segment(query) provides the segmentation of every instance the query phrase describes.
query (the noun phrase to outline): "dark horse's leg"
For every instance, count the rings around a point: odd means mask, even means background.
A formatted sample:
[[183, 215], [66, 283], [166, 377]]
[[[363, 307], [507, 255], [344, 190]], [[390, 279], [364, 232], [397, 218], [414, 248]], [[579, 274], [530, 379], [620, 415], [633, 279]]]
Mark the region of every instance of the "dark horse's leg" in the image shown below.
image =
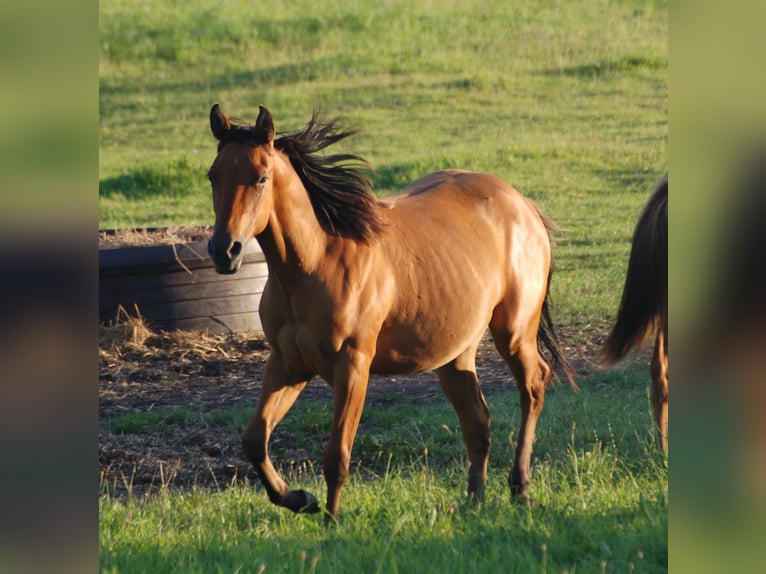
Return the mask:
[[243, 448], [248, 458], [254, 466], [272, 502], [296, 512], [319, 512], [316, 497], [304, 491], [290, 491], [287, 485], [274, 468], [268, 454], [268, 445], [272, 431], [284, 417], [308, 382], [310, 376], [290, 374], [286, 369], [280, 355], [276, 351], [272, 351], [264, 370], [262, 387], [254, 414], [244, 432], [242, 440]]
[[510, 368], [516, 380], [520, 395], [520, 403], [522, 414], [518, 440], [513, 467], [509, 479], [512, 494], [522, 501], [532, 503], [528, 493], [528, 488], [530, 481], [530, 468], [536, 425], [543, 408], [545, 391], [551, 377], [551, 370], [539, 354], [536, 337], [536, 330], [530, 330], [531, 335], [516, 344], [516, 348], [511, 349], [511, 335], [506, 330], [492, 330], [496, 346]]
[[441, 386], [456, 410], [469, 456], [468, 497], [479, 501], [483, 500], [487, 476], [487, 464], [490, 445], [490, 412], [479, 384], [475, 369], [475, 358], [476, 346], [439, 369], [438, 373]]
[[652, 398], [658, 437], [658, 446], [662, 452], [667, 452], [668, 436], [668, 367], [667, 334], [665, 330], [658, 328], [653, 357], [651, 363], [652, 387]]

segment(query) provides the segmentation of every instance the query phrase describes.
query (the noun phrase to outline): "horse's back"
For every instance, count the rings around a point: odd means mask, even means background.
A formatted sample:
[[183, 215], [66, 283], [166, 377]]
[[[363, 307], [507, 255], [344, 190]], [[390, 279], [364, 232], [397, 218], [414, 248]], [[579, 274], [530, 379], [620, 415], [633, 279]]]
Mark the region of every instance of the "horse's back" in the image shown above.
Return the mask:
[[381, 241], [387, 264], [383, 266], [396, 283], [395, 298], [380, 336], [375, 370], [383, 372], [403, 364], [414, 370], [432, 369], [453, 358], [483, 334], [497, 306], [504, 301], [533, 301], [529, 311], [518, 306], [520, 314], [536, 314], [546, 291], [550, 257], [550, 244], [545, 226], [536, 208], [509, 184], [492, 175], [465, 171], [449, 170], [432, 173], [414, 182], [400, 194], [383, 200], [386, 229]]
[[384, 216], [395, 229], [395, 233], [411, 228], [422, 230], [419, 234], [424, 241], [430, 241], [435, 236], [450, 242], [450, 235], [454, 241], [463, 242], [472, 230], [484, 240], [489, 240], [491, 236], [501, 237], [510, 232], [523, 233], [543, 238], [548, 244], [548, 235], [541, 215], [532, 203], [508, 183], [496, 176], [490, 174], [461, 170], [443, 170], [431, 173], [413, 182], [399, 194], [381, 200]]
[[411, 204], [419, 206], [425, 204], [432, 203], [446, 206], [453, 202], [464, 203], [502, 196], [517, 198], [522, 196], [512, 186], [500, 178], [491, 174], [455, 169], [449, 169], [430, 173], [414, 181], [398, 194], [383, 199], [380, 203], [391, 208], [402, 207]]

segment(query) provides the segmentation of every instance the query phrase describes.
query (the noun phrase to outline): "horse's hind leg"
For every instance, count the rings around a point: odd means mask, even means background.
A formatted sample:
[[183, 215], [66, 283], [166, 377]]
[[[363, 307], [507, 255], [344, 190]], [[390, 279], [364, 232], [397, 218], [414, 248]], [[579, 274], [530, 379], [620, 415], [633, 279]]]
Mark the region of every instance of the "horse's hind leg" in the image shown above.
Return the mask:
[[528, 494], [531, 461], [536, 425], [543, 408], [545, 391], [551, 376], [551, 370], [539, 354], [536, 340], [536, 330], [532, 331], [535, 335], [512, 343], [512, 336], [507, 330], [493, 328], [492, 332], [496, 347], [507, 363], [516, 380], [520, 394], [521, 422], [513, 467], [509, 479], [512, 494], [524, 502], [532, 502]]
[[667, 342], [666, 334], [661, 328], [656, 337], [654, 353], [651, 363], [652, 387], [652, 399], [658, 436], [658, 447], [663, 452], [667, 452], [668, 440], [668, 365]]
[[468, 497], [479, 501], [483, 499], [487, 475], [487, 464], [490, 445], [490, 413], [479, 384], [475, 369], [475, 347], [438, 370], [440, 384], [456, 410], [469, 456]]
[[296, 512], [319, 512], [316, 497], [304, 491], [290, 491], [287, 485], [274, 468], [268, 454], [268, 444], [273, 430], [284, 417], [308, 382], [309, 377], [292, 375], [288, 373], [279, 355], [273, 350], [264, 369], [263, 382], [256, 409], [243, 434], [242, 441], [243, 448], [248, 458], [254, 466], [272, 502]]

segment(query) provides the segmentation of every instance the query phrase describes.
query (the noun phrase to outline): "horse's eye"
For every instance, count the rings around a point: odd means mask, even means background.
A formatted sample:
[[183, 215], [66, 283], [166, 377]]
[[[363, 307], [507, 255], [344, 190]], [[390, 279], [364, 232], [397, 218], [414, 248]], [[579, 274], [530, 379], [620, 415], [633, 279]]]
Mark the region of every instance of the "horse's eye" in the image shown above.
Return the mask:
[[268, 176], [264, 175], [256, 179], [254, 186], [261, 188], [261, 187], [265, 186], [265, 185], [268, 180]]

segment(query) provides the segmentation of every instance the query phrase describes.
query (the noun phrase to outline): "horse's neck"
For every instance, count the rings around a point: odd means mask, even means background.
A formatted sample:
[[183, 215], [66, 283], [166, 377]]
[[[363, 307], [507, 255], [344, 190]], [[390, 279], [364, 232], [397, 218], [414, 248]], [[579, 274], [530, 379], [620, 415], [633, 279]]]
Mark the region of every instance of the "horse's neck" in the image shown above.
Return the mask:
[[297, 273], [310, 273], [316, 268], [324, 250], [328, 238], [327, 234], [320, 226], [313, 209], [308, 193], [287, 158], [278, 153], [273, 174], [273, 204], [268, 226], [258, 239], [271, 271], [279, 275], [293, 275]]

